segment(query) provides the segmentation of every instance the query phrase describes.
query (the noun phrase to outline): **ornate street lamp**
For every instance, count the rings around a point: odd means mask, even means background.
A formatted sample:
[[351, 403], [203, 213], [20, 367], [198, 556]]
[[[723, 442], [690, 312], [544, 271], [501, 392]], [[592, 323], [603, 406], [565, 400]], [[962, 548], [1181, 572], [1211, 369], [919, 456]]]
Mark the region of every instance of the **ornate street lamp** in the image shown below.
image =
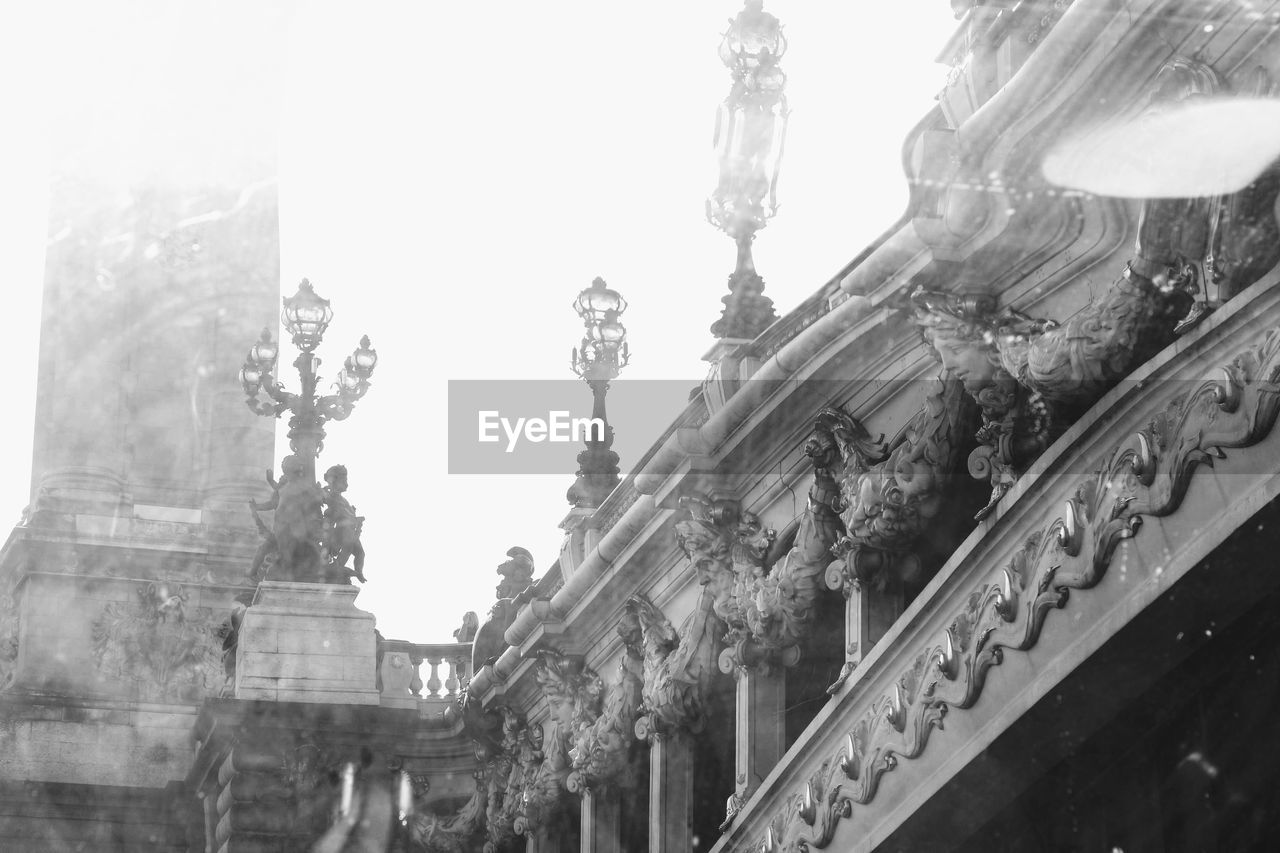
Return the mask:
[[608, 287], [602, 278], [596, 278], [590, 287], [582, 291], [574, 303], [575, 309], [584, 322], [586, 332], [580, 346], [572, 351], [571, 369], [591, 387], [593, 395], [593, 418], [603, 424], [603, 430], [588, 430], [585, 450], [578, 454], [579, 470], [575, 481], [566, 494], [568, 501], [576, 507], [585, 508], [598, 507], [619, 482], [618, 455], [612, 451], [613, 432], [606, 419], [605, 399], [610, 383], [630, 361], [625, 329], [619, 318], [628, 305], [621, 295]]
[[730, 293], [723, 298], [724, 311], [710, 331], [718, 338], [753, 339], [777, 319], [771, 299], [762, 295], [764, 282], [754, 269], [750, 243], [777, 211], [776, 184], [782, 157], [788, 113], [784, 91], [786, 78], [778, 63], [787, 46], [779, 19], [763, 10], [762, 0], [746, 0], [745, 7], [731, 22], [718, 51], [721, 59], [729, 69], [733, 86], [717, 113], [714, 145], [719, 163], [719, 183], [706, 204], [707, 220], [732, 238], [737, 246], [737, 265], [728, 282]]
[[[281, 321], [301, 353], [292, 365], [300, 372], [301, 393], [289, 393], [274, 376], [279, 350], [268, 329], [264, 329], [260, 339], [250, 350], [239, 375], [250, 408], [259, 415], [278, 417], [286, 411], [292, 412], [288, 436], [291, 450], [302, 461], [304, 482], [316, 482], [315, 460], [323, 446], [325, 421], [345, 419], [368, 390], [377, 355], [366, 335], [359, 346], [345, 361], [334, 382], [335, 394], [316, 395], [321, 360], [313, 354], [333, 316], [329, 301], [318, 296], [305, 278], [295, 295], [284, 299]], [[260, 401], [258, 392], [264, 392], [269, 399]]]

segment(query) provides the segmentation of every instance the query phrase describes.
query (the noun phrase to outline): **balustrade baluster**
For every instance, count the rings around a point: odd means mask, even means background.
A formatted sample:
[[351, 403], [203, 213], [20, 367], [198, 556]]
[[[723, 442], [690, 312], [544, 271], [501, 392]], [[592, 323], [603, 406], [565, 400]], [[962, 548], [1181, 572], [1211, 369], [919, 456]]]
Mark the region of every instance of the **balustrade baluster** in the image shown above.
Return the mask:
[[459, 681], [458, 672], [460, 663], [458, 658], [451, 658], [447, 660], [448, 666], [448, 675], [445, 682], [446, 695], [451, 698], [456, 697], [459, 687]]
[[439, 674], [439, 668], [442, 658], [439, 656], [432, 656], [427, 659], [430, 666], [430, 675], [427, 682], [428, 695], [433, 698], [439, 697], [442, 684]]
[[414, 654], [410, 656], [413, 672], [409, 687], [411, 694], [415, 697], [420, 698], [423, 685], [420, 673], [420, 667], [424, 657]]

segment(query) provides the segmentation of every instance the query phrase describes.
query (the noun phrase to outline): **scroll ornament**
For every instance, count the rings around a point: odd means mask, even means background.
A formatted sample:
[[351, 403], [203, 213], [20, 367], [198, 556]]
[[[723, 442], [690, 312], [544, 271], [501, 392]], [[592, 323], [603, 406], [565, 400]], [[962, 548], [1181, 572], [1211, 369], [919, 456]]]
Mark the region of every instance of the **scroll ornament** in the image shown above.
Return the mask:
[[806, 851], [828, 847], [841, 821], [875, 797], [883, 777], [903, 761], [920, 756], [949, 713], [971, 708], [978, 700], [993, 668], [1001, 664], [1006, 654], [1026, 652], [1037, 644], [1048, 615], [1069, 605], [1071, 592], [1091, 589], [1103, 580], [1121, 542], [1138, 534], [1145, 518], [1164, 517], [1179, 509], [1198, 467], [1226, 457], [1228, 450], [1255, 446], [1271, 432], [1280, 413], [1280, 329], [1273, 329], [1261, 344], [1245, 351], [1223, 368], [1220, 377], [1206, 382], [1153, 415], [1149, 425], [1125, 440], [1065, 504], [1062, 513], [1030, 536], [991, 579], [974, 590], [935, 643], [920, 650], [906, 671], [847, 730], [838, 751], [830, 755], [770, 822], [755, 848], [773, 851]]

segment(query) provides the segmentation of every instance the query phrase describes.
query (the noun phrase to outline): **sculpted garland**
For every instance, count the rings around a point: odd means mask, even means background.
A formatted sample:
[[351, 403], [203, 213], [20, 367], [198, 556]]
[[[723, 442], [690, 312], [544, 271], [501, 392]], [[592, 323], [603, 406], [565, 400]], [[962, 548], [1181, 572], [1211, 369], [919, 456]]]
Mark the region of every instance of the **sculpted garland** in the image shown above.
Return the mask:
[[841, 820], [851, 817], [856, 806], [873, 800], [884, 773], [924, 752], [931, 733], [953, 709], [968, 709], [977, 702], [992, 668], [1001, 664], [1007, 652], [1026, 652], [1037, 643], [1049, 614], [1068, 605], [1071, 590], [1088, 590], [1103, 580], [1119, 543], [1139, 533], [1144, 518], [1168, 516], [1182, 504], [1197, 467], [1225, 457], [1227, 450], [1255, 445], [1271, 432], [1280, 413], [1280, 329], [1274, 329], [1255, 347], [1248, 349], [1223, 368], [1221, 379], [1208, 381], [1153, 416], [1149, 425], [1124, 442], [1066, 503], [1063, 514], [1035, 532], [989, 582], [974, 590], [935, 645], [921, 649], [908, 669], [846, 732], [841, 749], [823, 761], [802, 790], [790, 796], [783, 811], [775, 816], [753, 848], [769, 853], [828, 847]]

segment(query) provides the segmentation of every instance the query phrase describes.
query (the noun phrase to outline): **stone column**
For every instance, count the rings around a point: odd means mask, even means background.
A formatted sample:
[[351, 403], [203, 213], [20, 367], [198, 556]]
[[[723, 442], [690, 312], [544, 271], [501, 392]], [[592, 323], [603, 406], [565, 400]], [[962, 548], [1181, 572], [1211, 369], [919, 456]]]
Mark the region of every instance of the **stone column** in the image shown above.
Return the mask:
[[581, 853], [613, 853], [621, 848], [620, 827], [620, 796], [616, 790], [602, 791], [584, 790], [581, 802]]
[[[785, 734], [785, 671], [780, 669], [774, 672], [741, 668], [737, 674], [735, 736], [735, 806], [733, 813], [744, 804], [765, 776], [781, 758], [786, 749]], [[726, 825], [734, 816], [726, 813]]]
[[854, 582], [847, 587], [846, 608], [846, 668], [850, 670], [862, 660], [880, 638], [884, 636], [905, 608], [905, 599], [901, 582], [895, 579], [888, 579], [883, 592], [868, 588], [865, 584]]
[[650, 853], [687, 853], [692, 847], [691, 811], [693, 788], [692, 744], [686, 734], [654, 736], [650, 745], [649, 827], [648, 835]]

